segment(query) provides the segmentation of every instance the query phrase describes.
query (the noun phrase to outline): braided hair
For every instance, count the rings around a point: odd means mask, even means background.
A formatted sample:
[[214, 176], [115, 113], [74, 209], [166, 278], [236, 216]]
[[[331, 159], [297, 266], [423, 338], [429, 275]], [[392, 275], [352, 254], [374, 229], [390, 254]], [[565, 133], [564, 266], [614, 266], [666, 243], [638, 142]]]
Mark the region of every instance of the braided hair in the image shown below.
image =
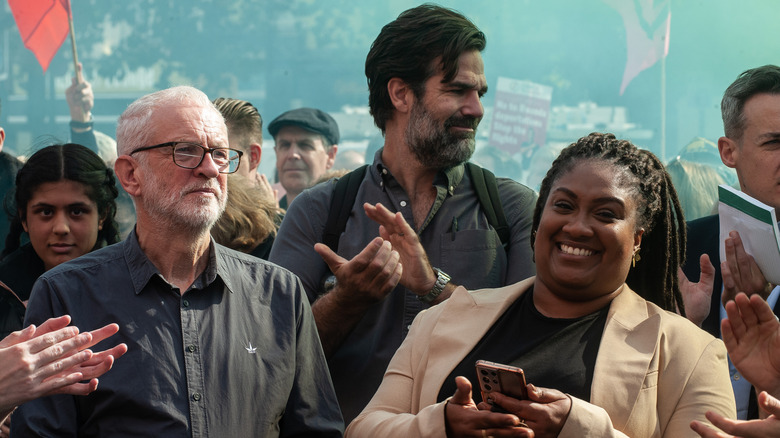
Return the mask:
[[533, 218], [533, 237], [539, 226], [541, 216], [552, 186], [560, 177], [584, 160], [598, 160], [606, 162], [622, 170], [627, 177], [623, 181], [637, 195], [637, 229], [644, 229], [640, 253], [641, 261], [629, 271], [626, 283], [643, 298], [667, 310], [685, 313], [677, 275], [678, 267], [684, 264], [686, 235], [686, 227], [682, 209], [670, 177], [663, 164], [653, 153], [638, 148], [628, 141], [616, 139], [613, 134], [592, 133], [565, 148], [553, 163], [542, 182]]
[[3, 256], [10, 254], [21, 245], [21, 236], [24, 231], [22, 223], [26, 219], [27, 205], [40, 185], [45, 183], [68, 180], [80, 183], [84, 186], [86, 195], [96, 204], [99, 216], [103, 221], [102, 228], [98, 232], [96, 244], [93, 250], [120, 241], [118, 224], [115, 219], [116, 209], [115, 199], [118, 195], [114, 173], [97, 154], [84, 146], [77, 144], [69, 143], [48, 146], [39, 150], [31, 156], [17, 174], [12, 198], [6, 198], [5, 211], [12, 218]]

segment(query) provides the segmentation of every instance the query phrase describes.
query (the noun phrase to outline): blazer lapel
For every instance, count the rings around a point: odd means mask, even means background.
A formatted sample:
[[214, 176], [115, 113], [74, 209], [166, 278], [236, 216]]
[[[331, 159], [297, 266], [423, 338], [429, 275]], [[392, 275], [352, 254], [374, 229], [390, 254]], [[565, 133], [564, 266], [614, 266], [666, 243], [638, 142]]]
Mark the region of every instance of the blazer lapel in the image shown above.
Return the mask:
[[421, 396], [421, 406], [435, 403], [441, 386], [452, 371], [482, 338], [509, 306], [533, 284], [533, 277], [503, 288], [479, 290], [472, 292], [458, 291], [442, 304], [446, 306], [432, 329], [429, 340], [429, 360], [426, 367]]
[[660, 324], [660, 315], [654, 315], [648, 318], [647, 302], [625, 285], [626, 289], [612, 301], [595, 366], [591, 390], [591, 403], [603, 408], [609, 413], [614, 427], [619, 430], [624, 430], [648, 374], [656, 349]]

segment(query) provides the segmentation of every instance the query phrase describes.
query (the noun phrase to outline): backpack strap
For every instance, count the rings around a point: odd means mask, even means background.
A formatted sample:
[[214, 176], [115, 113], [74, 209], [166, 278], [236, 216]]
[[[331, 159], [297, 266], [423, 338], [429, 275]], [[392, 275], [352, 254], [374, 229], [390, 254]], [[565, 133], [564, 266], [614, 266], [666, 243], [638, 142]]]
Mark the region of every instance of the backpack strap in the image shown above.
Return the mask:
[[486, 215], [489, 223], [496, 231], [500, 239], [505, 250], [508, 249], [510, 238], [510, 230], [506, 219], [498, 192], [496, 177], [492, 172], [477, 165], [471, 162], [467, 162], [466, 166], [471, 176], [475, 191], [477, 195], [482, 208]]
[[323, 234], [323, 243], [327, 245], [332, 251], [337, 252], [339, 244], [339, 240], [340, 236], [344, 231], [352, 209], [356, 199], [358, 190], [367, 171], [368, 165], [364, 165], [341, 177], [336, 183], [326, 224]]

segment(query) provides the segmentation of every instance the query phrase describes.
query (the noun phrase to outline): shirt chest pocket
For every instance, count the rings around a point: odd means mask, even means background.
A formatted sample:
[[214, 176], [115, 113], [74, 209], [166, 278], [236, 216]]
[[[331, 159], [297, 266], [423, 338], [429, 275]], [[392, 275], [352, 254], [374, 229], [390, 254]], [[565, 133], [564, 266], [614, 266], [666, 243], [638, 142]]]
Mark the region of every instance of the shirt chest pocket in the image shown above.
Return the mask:
[[[507, 265], [507, 255], [495, 230], [477, 229], [461, 230], [454, 233], [446, 233], [441, 235], [439, 265], [434, 264], [452, 277], [454, 284], [462, 285], [468, 289], [490, 288], [503, 286]], [[434, 256], [430, 260], [437, 260]]]

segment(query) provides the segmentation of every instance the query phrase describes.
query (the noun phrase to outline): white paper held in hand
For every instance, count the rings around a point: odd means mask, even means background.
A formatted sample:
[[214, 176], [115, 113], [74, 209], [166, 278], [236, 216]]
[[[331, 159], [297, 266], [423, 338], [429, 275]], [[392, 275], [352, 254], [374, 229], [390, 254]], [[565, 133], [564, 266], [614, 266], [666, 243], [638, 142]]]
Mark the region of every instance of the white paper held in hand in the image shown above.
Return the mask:
[[780, 235], [778, 228], [775, 209], [753, 198], [746, 194], [727, 185], [720, 185], [718, 189], [719, 199], [720, 241], [720, 260], [725, 261], [725, 251], [724, 242], [730, 231], [737, 231], [743, 243], [745, 251], [753, 257], [767, 280], [773, 284], [780, 284]]

